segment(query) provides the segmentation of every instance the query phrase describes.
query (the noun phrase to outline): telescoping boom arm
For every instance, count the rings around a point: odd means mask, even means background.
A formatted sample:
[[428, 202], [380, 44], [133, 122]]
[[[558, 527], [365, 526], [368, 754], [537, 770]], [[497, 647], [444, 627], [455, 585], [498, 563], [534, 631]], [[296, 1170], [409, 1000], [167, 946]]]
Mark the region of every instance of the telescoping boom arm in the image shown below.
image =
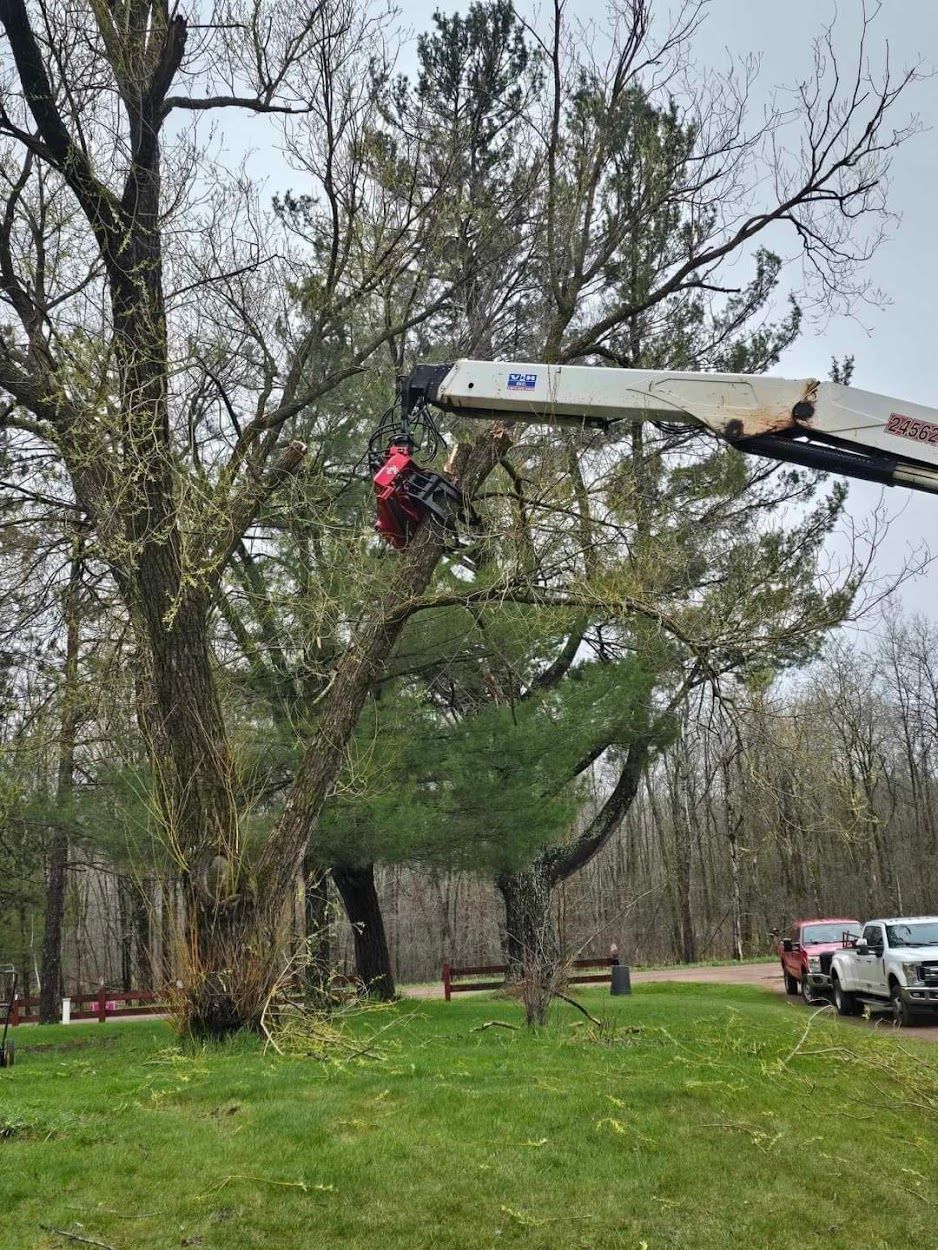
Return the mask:
[[405, 416], [430, 406], [464, 416], [512, 422], [614, 428], [617, 423], [639, 420], [684, 424], [706, 429], [745, 452], [860, 479], [938, 493], [938, 410], [834, 383], [737, 374], [652, 371], [544, 364], [484, 362], [465, 359], [450, 363], [419, 365], [400, 381], [400, 397]]

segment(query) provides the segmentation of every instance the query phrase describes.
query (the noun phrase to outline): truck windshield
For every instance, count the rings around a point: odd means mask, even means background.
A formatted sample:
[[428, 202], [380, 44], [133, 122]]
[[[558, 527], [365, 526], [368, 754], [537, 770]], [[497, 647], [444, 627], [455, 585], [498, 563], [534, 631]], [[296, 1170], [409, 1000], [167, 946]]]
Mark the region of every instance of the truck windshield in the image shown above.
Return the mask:
[[806, 944], [819, 943], [841, 943], [844, 932], [856, 937], [859, 933], [859, 927], [851, 922], [832, 922], [834, 923], [808, 925], [803, 928], [802, 935], [802, 942]]
[[920, 923], [886, 925], [889, 947], [938, 946], [938, 922], [924, 922]]

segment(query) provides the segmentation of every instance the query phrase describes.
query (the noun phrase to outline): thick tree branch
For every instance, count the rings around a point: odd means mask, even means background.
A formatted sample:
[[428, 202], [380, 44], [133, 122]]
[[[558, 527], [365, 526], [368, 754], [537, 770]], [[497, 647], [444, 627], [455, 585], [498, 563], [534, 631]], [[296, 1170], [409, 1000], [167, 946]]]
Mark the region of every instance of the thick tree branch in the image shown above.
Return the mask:
[[[117, 200], [97, 179], [85, 154], [73, 141], [56, 106], [54, 93], [28, 17], [25, 0], [0, 0], [0, 21], [7, 35], [25, 98], [45, 146], [39, 154], [54, 164], [74, 193], [102, 246], [109, 252], [119, 236], [123, 225]], [[3, 119], [0, 126], [18, 139], [23, 135]]]
[[651, 750], [645, 738], [630, 745], [614, 789], [582, 833], [566, 844], [546, 850], [542, 857], [552, 885], [557, 884], [575, 873], [593, 858], [618, 830], [636, 795]]
[[161, 114], [163, 119], [174, 109], [194, 111], [206, 111], [227, 108], [236, 108], [260, 114], [305, 115], [312, 111], [313, 105], [299, 107], [286, 105], [278, 105], [259, 97], [235, 96], [216, 96], [200, 98], [177, 96], [167, 97], [162, 105]]

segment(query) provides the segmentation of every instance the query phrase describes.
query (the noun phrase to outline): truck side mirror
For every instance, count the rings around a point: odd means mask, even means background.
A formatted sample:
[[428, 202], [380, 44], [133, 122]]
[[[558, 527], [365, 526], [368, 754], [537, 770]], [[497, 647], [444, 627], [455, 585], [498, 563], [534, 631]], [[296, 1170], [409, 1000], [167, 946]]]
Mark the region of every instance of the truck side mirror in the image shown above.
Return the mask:
[[793, 949], [793, 945], [791, 939], [786, 939], [782, 940], [783, 951], [787, 953], [791, 953]]
[[858, 938], [855, 943], [855, 951], [859, 954], [865, 954], [869, 953], [869, 949], [867, 941], [862, 938]]

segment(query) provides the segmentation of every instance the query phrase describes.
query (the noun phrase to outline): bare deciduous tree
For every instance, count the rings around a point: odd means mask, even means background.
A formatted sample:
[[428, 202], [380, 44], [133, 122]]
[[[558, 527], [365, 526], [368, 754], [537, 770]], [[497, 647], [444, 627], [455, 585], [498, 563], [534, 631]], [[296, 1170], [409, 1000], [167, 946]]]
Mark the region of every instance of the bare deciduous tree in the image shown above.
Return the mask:
[[[501, 298], [491, 279], [499, 246], [513, 248], [512, 270], [534, 298], [502, 321], [541, 359], [640, 362], [645, 346], [695, 298], [712, 333], [709, 361], [766, 288], [766, 261], [744, 292], [728, 292], [719, 268], [731, 257], [747, 257], [770, 226], [791, 229], [825, 298], [854, 298], [882, 216], [889, 155], [910, 130], [890, 120], [913, 73], [868, 79], [865, 37], [849, 80], [837, 67], [832, 36], [821, 38], [795, 114], [780, 110], [748, 130], [745, 77], [710, 94], [680, 87], [700, 7], [691, 3], [657, 40], [649, 0], [630, 0], [615, 10], [604, 61], [592, 56], [558, 0], [546, 26], [529, 25], [544, 78], [531, 78], [515, 109], [527, 159], [524, 211], [510, 198], [512, 230], [495, 231], [497, 209], [466, 172], [459, 145], [437, 144], [435, 164], [423, 161], [429, 123], [420, 103], [414, 128], [388, 127], [385, 86], [393, 57], [385, 42], [383, 15], [348, 0], [324, 0], [294, 9], [228, 0], [194, 24], [164, 2], [66, 5], [58, 0], [0, 0], [4, 43], [0, 105], [4, 202], [0, 232], [0, 287], [12, 322], [0, 339], [0, 385], [10, 400], [3, 419], [14, 455], [51, 454], [89, 528], [89, 558], [108, 568], [132, 634], [141, 676], [138, 701], [167, 843], [183, 886], [188, 927], [187, 1021], [194, 1030], [224, 1031], [255, 1019], [282, 967], [281, 933], [311, 829], [343, 763], [358, 716], [412, 614], [444, 601], [431, 584], [448, 542], [441, 529], [425, 527], [390, 577], [377, 576], [354, 627], [336, 631], [333, 661], [282, 809], [255, 855], [245, 856], [246, 802], [213, 655], [213, 622], [222, 579], [249, 532], [261, 532], [274, 500], [309, 469], [330, 396], [383, 352], [401, 361], [418, 327], [452, 319], [460, 300], [471, 342]], [[301, 187], [271, 215], [242, 171], [227, 170], [204, 127], [205, 117], [263, 117], [277, 132]], [[582, 595], [576, 543], [555, 542], [551, 567], [472, 594], [609, 612], [609, 594], [595, 585]], [[506, 460], [509, 438], [496, 428], [456, 447], [452, 474], [470, 498]], [[615, 612], [671, 621], [667, 608], [617, 595]], [[448, 172], [457, 166], [470, 208], [453, 215]]]

